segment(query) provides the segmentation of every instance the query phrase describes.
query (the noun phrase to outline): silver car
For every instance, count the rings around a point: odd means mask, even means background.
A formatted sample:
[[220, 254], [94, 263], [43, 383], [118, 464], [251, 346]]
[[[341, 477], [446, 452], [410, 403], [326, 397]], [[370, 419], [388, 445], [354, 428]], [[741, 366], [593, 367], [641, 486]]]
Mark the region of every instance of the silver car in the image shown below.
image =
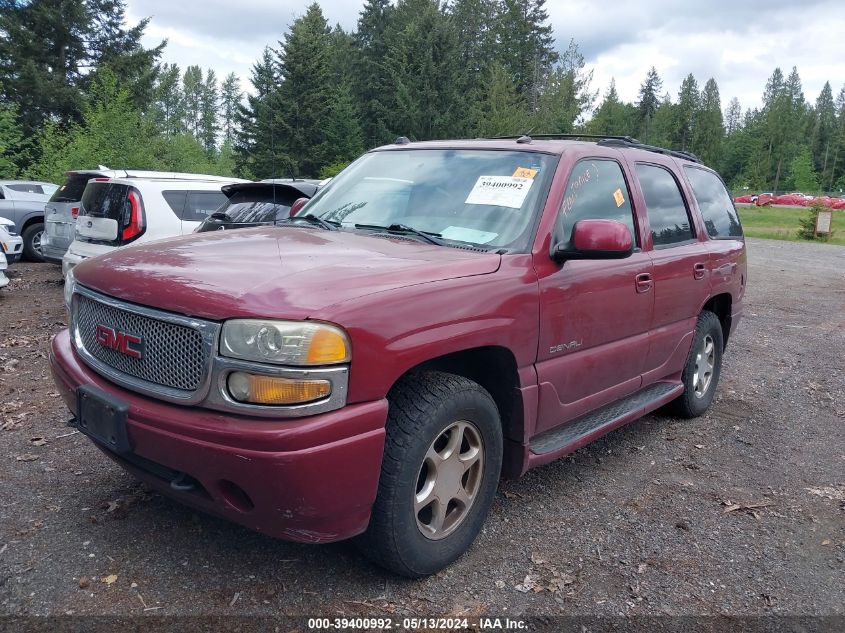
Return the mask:
[[44, 210], [45, 204], [57, 189], [57, 185], [51, 183], [36, 181], [12, 180], [0, 180], [0, 216], [9, 219], [14, 223], [23, 239], [23, 251], [24, 257], [33, 261], [42, 261], [41, 246], [44, 224]]

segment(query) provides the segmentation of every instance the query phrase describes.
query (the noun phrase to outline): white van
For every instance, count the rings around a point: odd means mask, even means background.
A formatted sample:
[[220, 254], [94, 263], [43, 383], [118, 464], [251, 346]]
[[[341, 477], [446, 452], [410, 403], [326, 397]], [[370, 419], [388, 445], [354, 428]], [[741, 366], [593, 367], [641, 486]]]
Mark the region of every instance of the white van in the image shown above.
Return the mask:
[[250, 181], [238, 179], [201, 175], [191, 176], [182, 175], [178, 178], [94, 178], [88, 181], [83, 194], [76, 223], [75, 238], [62, 259], [63, 275], [85, 259], [106, 253], [120, 247], [190, 233], [227, 200], [220, 188], [227, 184]]

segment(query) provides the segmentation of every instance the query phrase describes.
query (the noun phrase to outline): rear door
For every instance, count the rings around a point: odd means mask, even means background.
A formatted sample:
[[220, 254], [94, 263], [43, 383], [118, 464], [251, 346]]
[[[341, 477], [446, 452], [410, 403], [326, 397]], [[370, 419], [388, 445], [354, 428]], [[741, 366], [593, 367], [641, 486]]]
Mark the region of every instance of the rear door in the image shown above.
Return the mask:
[[614, 260], [571, 260], [551, 269], [551, 274], [540, 273], [539, 285], [540, 297], [539, 344], [537, 370], [541, 393], [537, 432], [541, 432], [636, 391], [639, 387], [648, 345], [648, 333], [652, 318], [654, 296], [651, 279], [652, 261], [648, 254], [642, 251], [638, 223], [635, 218], [628, 184], [622, 165], [615, 160], [604, 157], [582, 159], [575, 163], [567, 183], [555, 230], [555, 241], [568, 240], [575, 222], [584, 219], [609, 219], [623, 222], [631, 231], [636, 250], [629, 258]]
[[648, 353], [644, 369], [644, 385], [681, 371], [686, 360], [698, 314], [710, 293], [707, 250], [699, 238], [689, 205], [678, 180], [667, 165], [641, 161], [635, 164], [635, 172], [645, 205], [649, 232], [647, 239], [653, 264], [654, 286], [654, 316], [651, 328]]
[[129, 221], [131, 210], [128, 194], [130, 189], [128, 185], [106, 181], [92, 180], [87, 185], [81, 201], [81, 206], [76, 226], [76, 236], [82, 240], [113, 245], [119, 245], [121, 228]]
[[55, 191], [45, 207], [45, 231], [50, 237], [51, 242], [55, 241], [62, 244], [68, 243], [73, 240], [74, 229], [83, 193], [89, 180], [97, 175], [92, 173], [70, 173], [65, 183]]

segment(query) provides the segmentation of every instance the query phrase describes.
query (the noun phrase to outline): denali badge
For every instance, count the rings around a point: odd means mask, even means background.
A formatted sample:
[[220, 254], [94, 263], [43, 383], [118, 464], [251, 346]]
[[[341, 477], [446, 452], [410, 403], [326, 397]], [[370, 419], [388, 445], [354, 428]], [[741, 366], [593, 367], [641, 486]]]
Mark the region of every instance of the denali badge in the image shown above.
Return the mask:
[[582, 340], [574, 340], [569, 343], [564, 343], [553, 346], [550, 347], [549, 353], [554, 354], [567, 351], [571, 351], [578, 348], [582, 345]]
[[138, 359], [142, 358], [144, 347], [143, 340], [138, 336], [123, 332], [119, 332], [114, 329], [104, 325], [98, 324], [96, 327], [96, 339], [99, 344], [105, 347]]

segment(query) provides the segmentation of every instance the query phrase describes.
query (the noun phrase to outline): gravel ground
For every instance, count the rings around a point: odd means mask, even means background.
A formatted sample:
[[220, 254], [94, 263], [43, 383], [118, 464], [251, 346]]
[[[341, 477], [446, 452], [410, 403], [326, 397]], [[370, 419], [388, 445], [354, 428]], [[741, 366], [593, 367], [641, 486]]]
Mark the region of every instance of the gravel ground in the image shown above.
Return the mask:
[[749, 287], [744, 320], [729, 345], [716, 402], [705, 416], [689, 422], [654, 414], [617, 431], [569, 457], [501, 485], [487, 526], [470, 552], [447, 570], [421, 581], [400, 580], [369, 565], [350, 544], [307, 546], [276, 541], [185, 508], [145, 489], [64, 424], [69, 416], [52, 386], [47, 365], [47, 342], [65, 323], [59, 270], [51, 265], [17, 264], [10, 269], [11, 284], [0, 295], [0, 614], [215, 615], [482, 615], [845, 615], [845, 247], [749, 240]]

